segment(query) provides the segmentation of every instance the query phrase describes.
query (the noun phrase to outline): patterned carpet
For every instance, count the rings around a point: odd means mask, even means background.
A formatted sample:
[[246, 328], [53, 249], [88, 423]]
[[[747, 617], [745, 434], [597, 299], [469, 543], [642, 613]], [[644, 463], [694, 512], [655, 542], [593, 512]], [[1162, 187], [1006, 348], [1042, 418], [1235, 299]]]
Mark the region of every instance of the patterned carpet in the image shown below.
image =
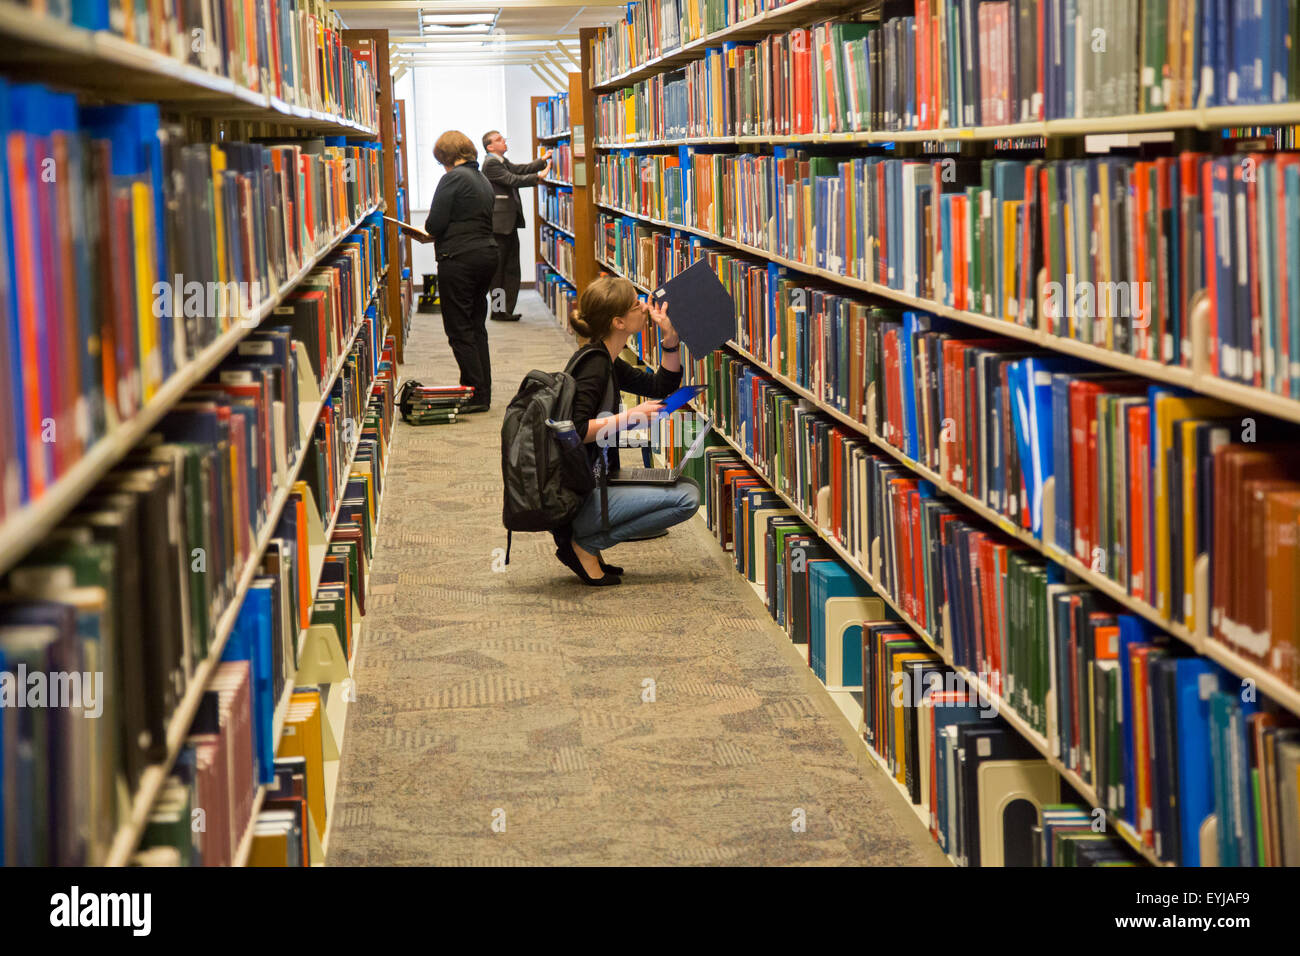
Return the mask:
[[[750, 587], [732, 570], [702, 521], [694, 519], [657, 540], [621, 546], [608, 557], [629, 569], [620, 588], [587, 589], [554, 558], [549, 534], [516, 537], [509, 567], [494, 571], [506, 539], [500, 524], [499, 429], [504, 408], [529, 368], [560, 369], [573, 348], [534, 292], [521, 295], [522, 323], [489, 323], [495, 375], [493, 410], [459, 425], [417, 428], [398, 423], [371, 585], [371, 608], [355, 667], [357, 702], [350, 706], [329, 855], [330, 865], [939, 865], [943, 857], [902, 799], [853, 744], [848, 729]], [[403, 375], [431, 384], [457, 379], [438, 316], [417, 315]], [[806, 831], [791, 828], [798, 809], [804, 811]], [[653, 703], [642, 699], [653, 680]]]

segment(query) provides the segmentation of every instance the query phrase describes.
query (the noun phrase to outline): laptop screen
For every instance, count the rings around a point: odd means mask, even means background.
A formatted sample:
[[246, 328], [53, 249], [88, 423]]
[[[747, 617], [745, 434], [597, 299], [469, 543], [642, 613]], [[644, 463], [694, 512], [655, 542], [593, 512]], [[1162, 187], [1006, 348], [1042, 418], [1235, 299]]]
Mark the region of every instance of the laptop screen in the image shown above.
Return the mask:
[[675, 478], [680, 476], [687, 462], [698, 455], [705, 439], [712, 427], [708, 419], [701, 415], [697, 419], [703, 426], [683, 457], [674, 468], [673, 474]]

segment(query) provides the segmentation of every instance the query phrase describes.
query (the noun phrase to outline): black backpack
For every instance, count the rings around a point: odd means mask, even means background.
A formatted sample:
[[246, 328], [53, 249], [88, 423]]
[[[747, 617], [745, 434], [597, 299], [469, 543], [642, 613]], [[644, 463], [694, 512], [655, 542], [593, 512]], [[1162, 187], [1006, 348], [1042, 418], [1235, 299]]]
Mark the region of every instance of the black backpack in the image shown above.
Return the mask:
[[[503, 524], [509, 533], [505, 561], [508, 565], [512, 532], [557, 531], [568, 527], [588, 494], [599, 485], [604, 492], [603, 474], [598, 478], [592, 467], [584, 444], [574, 448], [563, 447], [546, 421], [571, 421], [575, 386], [573, 372], [586, 356], [605, 352], [602, 345], [589, 345], [577, 351], [562, 372], [529, 371], [507, 408], [501, 432], [503, 489]], [[613, 380], [611, 376], [603, 407], [612, 408]], [[607, 504], [602, 493], [602, 517], [607, 527]]]

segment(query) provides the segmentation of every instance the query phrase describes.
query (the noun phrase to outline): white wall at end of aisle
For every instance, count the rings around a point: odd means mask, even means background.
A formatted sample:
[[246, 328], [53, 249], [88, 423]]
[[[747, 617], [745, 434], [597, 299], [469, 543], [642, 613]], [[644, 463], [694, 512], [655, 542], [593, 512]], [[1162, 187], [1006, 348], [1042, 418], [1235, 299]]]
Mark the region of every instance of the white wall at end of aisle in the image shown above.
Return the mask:
[[[532, 159], [532, 139], [533, 117], [531, 98], [535, 96], [549, 96], [554, 92], [527, 66], [508, 66], [503, 68], [506, 110], [507, 138], [510, 145], [509, 157], [515, 162], [526, 162]], [[536, 261], [533, 190], [525, 190], [520, 193], [527, 225], [520, 233], [521, 282], [530, 282], [536, 280]]]
[[[407, 101], [408, 166], [410, 178], [411, 222], [423, 226], [433, 194], [443, 170], [433, 157], [433, 147], [439, 134], [449, 129], [460, 129], [478, 147], [480, 164], [484, 156], [480, 137], [489, 129], [500, 129], [509, 144], [508, 158], [521, 163], [532, 159], [532, 96], [549, 95], [552, 91], [527, 67], [484, 66], [471, 68], [417, 67], [406, 74], [397, 84], [395, 95]], [[527, 189], [521, 192], [527, 226], [520, 231], [521, 282], [535, 282], [534, 218], [532, 194]], [[417, 285], [423, 273], [436, 272], [434, 246], [414, 243], [412, 271]]]

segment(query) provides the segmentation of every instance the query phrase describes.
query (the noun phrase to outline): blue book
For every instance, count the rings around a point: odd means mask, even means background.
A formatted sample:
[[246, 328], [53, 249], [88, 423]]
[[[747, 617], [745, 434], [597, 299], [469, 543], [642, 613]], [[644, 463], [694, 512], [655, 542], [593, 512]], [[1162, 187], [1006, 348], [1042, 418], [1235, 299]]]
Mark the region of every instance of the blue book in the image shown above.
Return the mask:
[[1201, 833], [1209, 817], [1215, 813], [1215, 789], [1210, 735], [1210, 699], [1221, 686], [1225, 686], [1229, 676], [1220, 666], [1205, 658], [1190, 657], [1177, 659], [1175, 680], [1178, 760], [1178, 798], [1181, 856], [1178, 862], [1183, 866], [1201, 866]]
[[1053, 467], [1052, 473], [1055, 478], [1055, 533], [1054, 542], [1056, 546], [1067, 553], [1072, 553], [1072, 515], [1071, 450], [1069, 388], [1072, 377], [1069, 373], [1054, 373], [1052, 377]]
[[110, 30], [109, 7], [109, 0], [71, 0], [71, 22], [75, 25], [88, 30]]
[[1290, 9], [1294, 7], [1294, 3], [1266, 3], [1266, 16], [1272, 19], [1264, 26], [1272, 44], [1271, 59], [1273, 70], [1271, 80], [1267, 90], [1267, 101], [1277, 103], [1286, 102], [1288, 94], [1290, 75], [1289, 53], [1292, 43], [1297, 41], [1290, 33]]
[[862, 661], [863, 653], [862, 610], [856, 606], [867, 599], [878, 597], [875, 591], [855, 572], [842, 563], [829, 561], [810, 566], [811, 608], [811, 631], [820, 637], [823, 654], [823, 669], [819, 677], [829, 686], [861, 687], [863, 683]]
[[1207, 0], [1207, 6], [1213, 3], [1216, 9], [1214, 15], [1216, 26], [1215, 44], [1211, 49], [1214, 67], [1214, 97], [1212, 105], [1229, 105], [1236, 101], [1233, 92], [1236, 82], [1236, 65], [1234, 55], [1234, 37], [1232, 13], [1231, 7], [1233, 0]]
[[1013, 363], [1007, 371], [1013, 394], [1012, 419], [1023, 478], [1031, 515], [1031, 529], [1036, 538], [1043, 539], [1043, 492], [1046, 479], [1052, 477], [1054, 464], [1051, 373], [1078, 368], [1077, 360], [1061, 357], [1031, 357]]
[[234, 628], [221, 660], [249, 660], [252, 685], [255, 764], [259, 785], [272, 783], [275, 743], [271, 738], [275, 703], [272, 684], [273, 626], [273, 586], [277, 579], [270, 577], [258, 577], [248, 592], [238, 614]]
[[914, 461], [921, 461], [917, 423], [918, 419], [916, 400], [915, 361], [916, 337], [930, 329], [932, 317], [926, 313], [908, 310], [904, 312], [901, 345], [903, 408], [904, 452]]
[[1136, 828], [1138, 824], [1136, 816], [1136, 795], [1134, 787], [1134, 746], [1133, 733], [1134, 725], [1131, 663], [1129, 652], [1132, 647], [1156, 642], [1160, 632], [1144, 619], [1132, 614], [1121, 614], [1116, 617], [1119, 628], [1118, 653], [1122, 705], [1121, 746], [1122, 753], [1120, 811], [1123, 818]]

